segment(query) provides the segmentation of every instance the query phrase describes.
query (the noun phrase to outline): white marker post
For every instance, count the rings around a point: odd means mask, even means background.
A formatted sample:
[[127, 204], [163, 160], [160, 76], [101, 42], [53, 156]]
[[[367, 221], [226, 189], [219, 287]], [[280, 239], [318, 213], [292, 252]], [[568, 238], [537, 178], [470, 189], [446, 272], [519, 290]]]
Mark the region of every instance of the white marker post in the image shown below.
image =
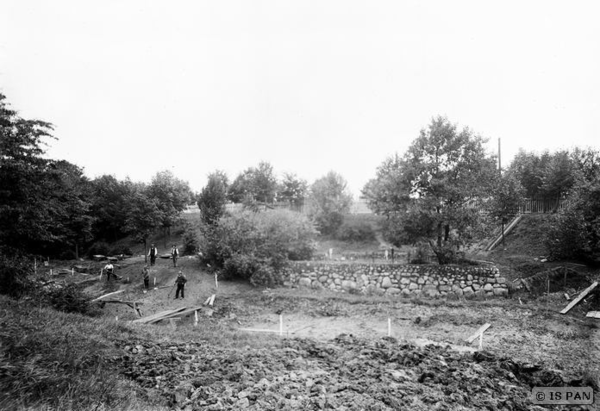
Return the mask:
[[74, 274], [74, 268], [72, 268], [71, 273], [72, 277]]
[[279, 333], [281, 337], [282, 335], [283, 337], [283, 318], [281, 313], [279, 317], [280, 321]]
[[198, 311], [196, 309], [195, 313], [195, 316], [194, 327], [197, 327], [198, 323]]
[[391, 320], [392, 319], [388, 318], [388, 337], [391, 337]]
[[215, 282], [215, 286], [218, 290], [218, 278], [217, 273], [214, 274]]
[[154, 286], [156, 286], [156, 277], [154, 277]]
[[479, 348], [477, 348], [481, 351], [482, 350], [483, 342], [482, 343], [483, 335], [483, 331], [482, 331], [479, 336]]

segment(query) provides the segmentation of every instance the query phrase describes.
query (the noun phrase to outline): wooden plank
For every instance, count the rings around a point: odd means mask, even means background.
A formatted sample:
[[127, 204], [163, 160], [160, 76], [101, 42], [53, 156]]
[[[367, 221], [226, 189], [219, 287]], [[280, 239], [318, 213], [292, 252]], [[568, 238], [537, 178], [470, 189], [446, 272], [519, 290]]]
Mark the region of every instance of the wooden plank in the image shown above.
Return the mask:
[[598, 285], [598, 282], [595, 282], [587, 288], [574, 300], [566, 307], [559, 313], [564, 314], [565, 314], [581, 301], [584, 298]]
[[161, 312], [145, 317], [132, 321], [134, 323], [145, 323], [154, 319], [155, 318], [162, 317], [166, 315], [185, 310], [186, 308], [187, 307], [183, 307], [178, 309], [173, 310], [169, 310]]
[[155, 323], [157, 322], [166, 319], [168, 319], [176, 317], [188, 315], [202, 308], [203, 307], [200, 306], [196, 307], [185, 307], [176, 311], [177, 312], [170, 313], [150, 320], [145, 323], [149, 324]]
[[476, 339], [492, 325], [488, 323], [486, 323], [478, 329], [475, 333], [465, 340], [467, 343], [471, 343], [472, 342]]
[[121, 293], [122, 293], [126, 290], [120, 290], [118, 291], [112, 292], [101, 296], [95, 299], [90, 301], [90, 302], [94, 302], [99, 301], [109, 296], [115, 295]]
[[586, 314], [586, 317], [600, 319], [600, 311], [591, 311]]

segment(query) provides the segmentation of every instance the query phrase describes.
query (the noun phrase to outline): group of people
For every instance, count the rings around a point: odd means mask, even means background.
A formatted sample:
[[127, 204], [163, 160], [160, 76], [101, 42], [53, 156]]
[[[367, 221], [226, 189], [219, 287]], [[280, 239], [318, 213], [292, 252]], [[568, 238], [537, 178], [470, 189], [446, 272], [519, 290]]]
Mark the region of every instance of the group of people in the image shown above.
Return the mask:
[[[158, 255], [158, 250], [155, 244], [151, 244], [151, 245], [150, 249], [148, 253], [148, 257], [150, 257], [150, 265], [153, 266], [155, 265], [156, 259]], [[173, 244], [170, 252], [171, 258], [173, 262], [173, 267], [177, 267], [177, 261], [179, 254], [178, 247], [174, 244]]]
[[[175, 299], [178, 299], [180, 295], [184, 299], [184, 290], [187, 279], [181, 270], [179, 270], [175, 283], [177, 287]], [[106, 277], [107, 282], [110, 282], [112, 277], [117, 278], [114, 265], [110, 262], [102, 270]], [[144, 285], [144, 290], [147, 291], [150, 287], [150, 277], [148, 264], [145, 264], [142, 270], [142, 274]], [[148, 254], [150, 258], [150, 266], [154, 266], [156, 262], [156, 258], [158, 255], [158, 250], [154, 244], [152, 244]], [[171, 249], [171, 258], [173, 262], [173, 267], [177, 267], [177, 261], [179, 254], [177, 247], [174, 243]]]

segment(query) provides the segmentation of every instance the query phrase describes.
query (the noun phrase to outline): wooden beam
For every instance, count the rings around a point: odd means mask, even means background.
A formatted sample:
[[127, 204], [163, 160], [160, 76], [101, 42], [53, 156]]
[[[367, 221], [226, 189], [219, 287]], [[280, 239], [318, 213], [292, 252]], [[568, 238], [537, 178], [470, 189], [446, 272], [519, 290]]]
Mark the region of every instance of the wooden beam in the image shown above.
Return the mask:
[[188, 315], [202, 308], [201, 306], [197, 307], [185, 307], [175, 312], [165, 314], [165, 315], [158, 317], [157, 317], [146, 322], [148, 324], [156, 323], [157, 322], [165, 319], [169, 319], [177, 317], [182, 316]]
[[177, 309], [173, 310], [169, 310], [161, 312], [145, 317], [135, 320], [131, 321], [134, 323], [146, 323], [149, 321], [151, 321], [156, 318], [162, 317], [166, 315], [182, 311], [186, 309], [186, 307], [184, 307]]
[[112, 292], [101, 296], [95, 299], [90, 301], [90, 302], [94, 302], [99, 301], [109, 296], [115, 295], [121, 293], [122, 293], [126, 290], [120, 290], [118, 291]]
[[591, 311], [586, 314], [586, 317], [600, 319], [600, 311]]
[[486, 323], [478, 329], [475, 333], [465, 340], [467, 343], [471, 343], [487, 330], [491, 325], [492, 324]]
[[581, 301], [584, 298], [598, 285], [598, 282], [595, 282], [587, 288], [582, 292], [581, 292], [579, 296], [560, 312], [561, 314], [565, 314]]

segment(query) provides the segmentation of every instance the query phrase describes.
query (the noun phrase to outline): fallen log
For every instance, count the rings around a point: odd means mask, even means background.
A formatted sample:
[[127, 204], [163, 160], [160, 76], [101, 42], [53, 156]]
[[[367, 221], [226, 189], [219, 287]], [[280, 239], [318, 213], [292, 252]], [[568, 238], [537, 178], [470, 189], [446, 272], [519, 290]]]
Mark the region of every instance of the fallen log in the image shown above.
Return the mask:
[[600, 319], [600, 311], [591, 311], [586, 314], [586, 317]]
[[579, 296], [560, 312], [561, 314], [565, 314], [570, 310], [576, 305], [594, 289], [598, 284], [598, 282], [595, 282], [587, 288], [582, 292], [581, 292]]

